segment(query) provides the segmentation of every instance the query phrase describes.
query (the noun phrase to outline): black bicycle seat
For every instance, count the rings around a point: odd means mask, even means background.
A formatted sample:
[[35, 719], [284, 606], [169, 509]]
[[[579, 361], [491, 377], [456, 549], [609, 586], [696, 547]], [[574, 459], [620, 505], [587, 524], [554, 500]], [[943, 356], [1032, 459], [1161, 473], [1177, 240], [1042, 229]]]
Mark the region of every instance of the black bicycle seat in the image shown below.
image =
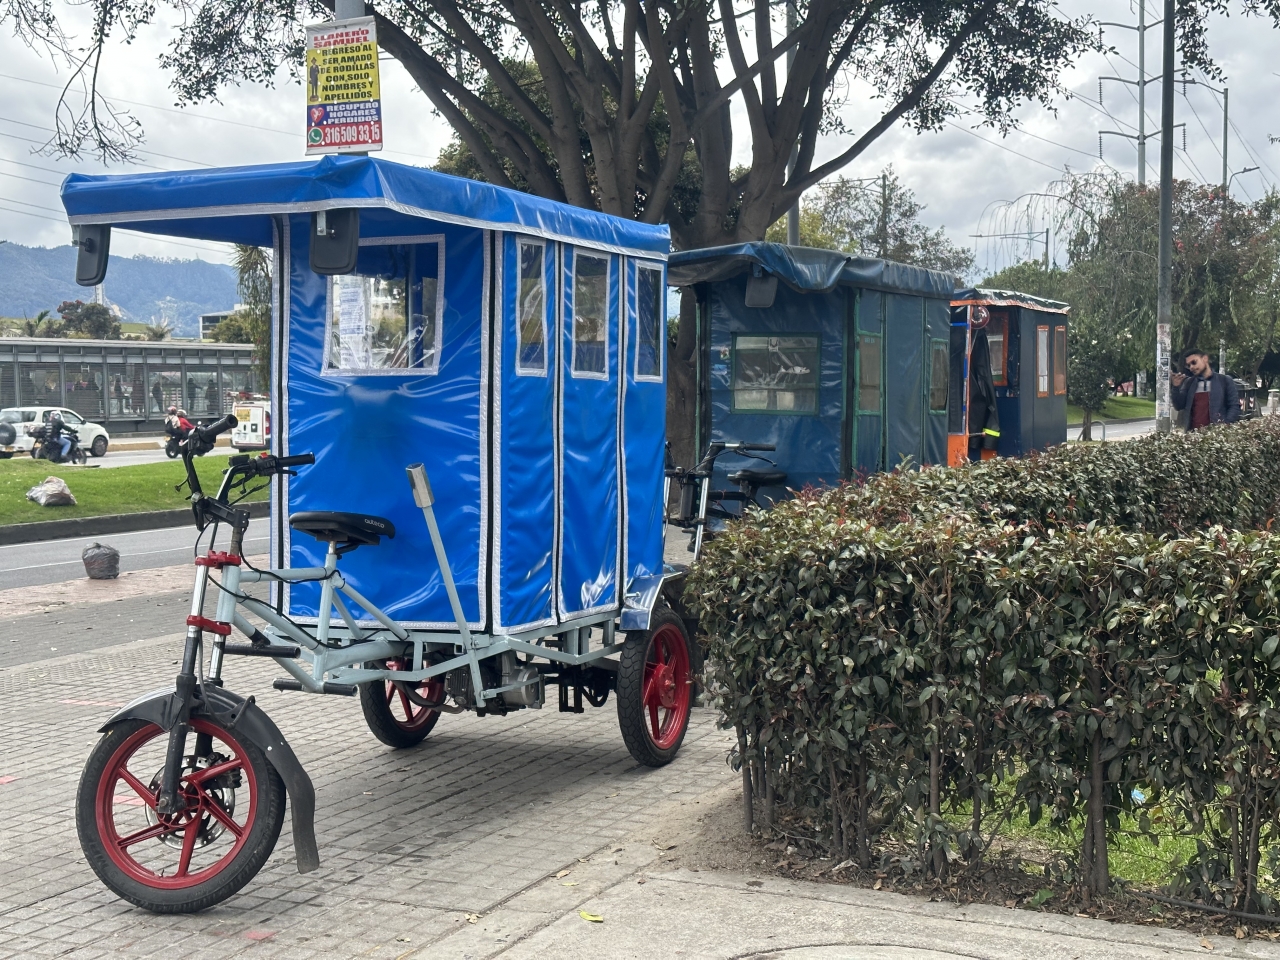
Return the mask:
[[782, 486], [788, 477], [786, 471], [750, 468], [746, 468], [728, 474], [728, 481], [739, 484], [746, 482], [756, 487], [773, 487]]
[[344, 552], [362, 545], [378, 545], [382, 536], [394, 538], [396, 532], [392, 522], [382, 517], [352, 513], [325, 511], [308, 511], [291, 514], [289, 521], [292, 528], [310, 535], [322, 542], [341, 544]]

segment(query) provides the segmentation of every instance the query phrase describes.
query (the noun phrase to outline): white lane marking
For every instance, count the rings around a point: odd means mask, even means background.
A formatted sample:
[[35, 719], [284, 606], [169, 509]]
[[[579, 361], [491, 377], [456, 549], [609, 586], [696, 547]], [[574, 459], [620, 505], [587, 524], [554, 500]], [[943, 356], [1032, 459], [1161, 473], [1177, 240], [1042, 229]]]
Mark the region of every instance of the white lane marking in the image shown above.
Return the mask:
[[[64, 565], [81, 564], [83, 560], [72, 560], [0, 569], [0, 573], [15, 572], [19, 571], [53, 567]], [[174, 547], [168, 549], [127, 554], [121, 554], [121, 560], [126, 561], [135, 557], [147, 556], [172, 553], [191, 553], [191, 547]], [[268, 541], [270, 537], [258, 537], [256, 538], [246, 538], [245, 543]]]
[[[38, 544], [46, 545], [84, 541], [95, 539], [94, 535], [73, 537], [56, 540], [37, 541], [19, 544], [0, 545], [0, 550], [20, 548], [30, 548]], [[178, 530], [185, 529], [185, 524], [173, 527], [154, 528], [149, 530], [136, 531], [113, 534], [97, 535], [118, 538], [134, 536], [152, 536], [166, 530]], [[269, 518], [264, 517], [251, 519], [251, 525], [259, 524], [268, 522]]]

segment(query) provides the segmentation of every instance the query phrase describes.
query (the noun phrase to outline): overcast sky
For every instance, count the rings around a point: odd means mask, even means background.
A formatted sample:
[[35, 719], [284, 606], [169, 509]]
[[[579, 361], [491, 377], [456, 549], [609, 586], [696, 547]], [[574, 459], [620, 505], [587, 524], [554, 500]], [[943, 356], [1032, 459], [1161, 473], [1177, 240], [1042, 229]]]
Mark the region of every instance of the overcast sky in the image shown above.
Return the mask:
[[[1059, 100], [1056, 115], [1034, 106], [1020, 110], [1021, 129], [1004, 138], [963, 118], [939, 133], [919, 135], [896, 128], [844, 171], [847, 176], [870, 176], [890, 162], [924, 205], [927, 224], [946, 227], [953, 240], [976, 249], [980, 271], [999, 267], [1011, 257], [1041, 256], [1043, 245], [970, 238], [972, 234], [997, 232], [999, 203], [1042, 189], [1069, 168], [1080, 172], [1099, 164], [1099, 130], [1136, 131], [1138, 114], [1133, 86], [1106, 81], [1101, 104], [1097, 103], [1100, 76], [1137, 77], [1135, 32], [1110, 29], [1105, 37], [1118, 53], [1085, 57], [1062, 78], [1075, 97]], [[304, 157], [302, 89], [282, 76], [276, 90], [257, 86], [226, 90], [222, 102], [175, 110], [167, 76], [156, 63], [169, 37], [164, 24], [146, 29], [132, 46], [119, 45], [108, 52], [103, 89], [142, 123], [147, 137], [139, 153], [140, 162], [159, 169], [296, 160]], [[71, 171], [98, 172], [108, 169], [93, 161], [56, 159], [37, 152], [51, 133], [53, 113], [66, 68], [8, 36], [0, 43], [0, 239], [52, 247], [67, 243], [70, 232], [57, 200], [60, 177]], [[1280, 136], [1280, 34], [1265, 21], [1237, 16], [1214, 19], [1209, 32], [1211, 51], [1224, 70], [1230, 94], [1232, 130], [1227, 144], [1231, 172], [1258, 165], [1262, 169], [1234, 178], [1233, 195], [1254, 200], [1280, 181], [1280, 145], [1269, 143], [1269, 135]], [[429, 165], [449, 138], [449, 130], [395, 61], [382, 61], [385, 159]], [[1177, 100], [1178, 121], [1186, 123], [1186, 151], [1179, 131], [1174, 175], [1212, 184], [1221, 181], [1221, 99], [1204, 88], [1190, 87]], [[226, 260], [226, 251], [216, 245], [157, 240], [117, 230], [112, 252]], [[1136, 7], [1125, 0], [1062, 0], [1063, 12], [1136, 23]], [[1131, 176], [1136, 175], [1136, 150], [1130, 140], [1107, 135], [1102, 143], [1104, 162]], [[845, 112], [852, 130], [859, 131], [878, 115], [877, 102], [855, 95]], [[1148, 130], [1159, 125], [1159, 84], [1149, 86], [1147, 101]], [[1147, 73], [1159, 70], [1159, 29], [1149, 31]], [[818, 162], [845, 149], [849, 139], [832, 136], [819, 152]], [[1148, 180], [1155, 179], [1159, 145], [1156, 139], [1148, 143]], [[739, 136], [737, 161], [748, 160], [747, 138]], [[1155, 21], [1156, 0], [1147, 0], [1149, 20]], [[1054, 258], [1064, 258], [1055, 237]]]

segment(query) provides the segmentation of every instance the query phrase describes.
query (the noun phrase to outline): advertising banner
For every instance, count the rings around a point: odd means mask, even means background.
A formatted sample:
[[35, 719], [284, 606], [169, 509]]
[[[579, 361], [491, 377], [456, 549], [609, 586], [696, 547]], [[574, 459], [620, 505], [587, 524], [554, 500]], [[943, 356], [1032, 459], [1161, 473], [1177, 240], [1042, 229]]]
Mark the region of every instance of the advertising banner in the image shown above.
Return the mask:
[[382, 126], [376, 30], [373, 16], [306, 26], [307, 155], [372, 151], [382, 149]]

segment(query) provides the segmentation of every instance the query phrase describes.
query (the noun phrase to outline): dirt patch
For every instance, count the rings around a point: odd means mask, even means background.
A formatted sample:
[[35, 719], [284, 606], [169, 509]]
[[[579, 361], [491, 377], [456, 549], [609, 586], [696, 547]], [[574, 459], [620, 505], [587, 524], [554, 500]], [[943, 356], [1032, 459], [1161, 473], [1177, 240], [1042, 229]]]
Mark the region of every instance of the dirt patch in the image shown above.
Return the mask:
[[925, 897], [929, 900], [962, 904], [981, 903], [1009, 908], [1080, 916], [1109, 921], [1184, 930], [1203, 936], [1217, 936], [1280, 941], [1280, 923], [1273, 925], [1210, 914], [1144, 899], [1137, 890], [1121, 891], [1105, 899], [1086, 900], [1076, 886], [1045, 875], [1045, 865], [1054, 873], [1054, 852], [1035, 844], [1009, 844], [972, 869], [957, 864], [954, 876], [946, 881], [915, 879], [905, 874], [890, 850], [884, 868], [864, 870], [847, 861], [839, 863], [807, 849], [805, 840], [785, 836], [767, 837], [747, 835], [744, 825], [740, 787], [732, 783], [702, 796], [697, 803], [674, 809], [652, 836], [664, 866], [699, 871], [721, 871], [847, 885]]

